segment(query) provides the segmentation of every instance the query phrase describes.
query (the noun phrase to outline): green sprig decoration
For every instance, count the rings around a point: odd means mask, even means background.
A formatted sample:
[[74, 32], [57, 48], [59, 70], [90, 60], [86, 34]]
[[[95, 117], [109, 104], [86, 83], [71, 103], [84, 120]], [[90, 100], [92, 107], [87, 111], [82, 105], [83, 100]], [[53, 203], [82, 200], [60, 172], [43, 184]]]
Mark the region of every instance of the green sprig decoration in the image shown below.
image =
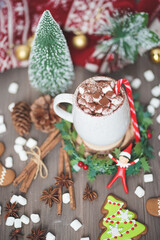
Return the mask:
[[[116, 63], [120, 61], [134, 63], [138, 56], [138, 54], [142, 55], [146, 51], [156, 46], [160, 43], [160, 39], [157, 34], [147, 28], [148, 20], [148, 14], [144, 12], [139, 13], [131, 13], [122, 15], [116, 14], [108, 19], [107, 25], [102, 26], [100, 30], [96, 33], [99, 34], [104, 35], [104, 40], [100, 42], [97, 47], [99, 54], [103, 54], [105, 55], [113, 53], [115, 58]], [[105, 40], [105, 34], [110, 39]]]
[[[62, 137], [64, 141], [64, 148], [68, 153], [70, 157], [70, 161], [73, 171], [76, 172], [75, 166], [79, 163], [77, 162], [82, 161], [83, 163], [88, 165], [88, 180], [93, 181], [97, 175], [105, 174], [110, 175], [116, 173], [117, 167], [115, 163], [110, 159], [109, 159], [107, 155], [104, 155], [103, 158], [99, 157], [98, 154], [91, 154], [85, 158], [84, 155], [85, 148], [83, 144], [80, 145], [78, 149], [76, 149], [75, 140], [76, 142], [77, 132], [73, 128], [71, 123], [64, 120], [60, 121], [62, 122], [56, 124], [56, 127], [60, 130]], [[147, 130], [152, 123], [151, 115], [147, 112], [145, 112], [143, 106], [138, 102], [140, 101], [135, 100], [134, 103], [141, 136], [141, 142], [135, 143], [132, 149], [131, 156], [131, 162], [139, 157], [140, 161], [132, 166], [128, 167], [126, 174], [129, 175], [134, 175], [139, 173], [142, 169], [146, 172], [150, 172], [150, 166], [147, 159], [153, 159], [153, 147], [149, 143], [147, 136]], [[116, 147], [112, 153], [115, 158], [119, 158], [120, 149]]]

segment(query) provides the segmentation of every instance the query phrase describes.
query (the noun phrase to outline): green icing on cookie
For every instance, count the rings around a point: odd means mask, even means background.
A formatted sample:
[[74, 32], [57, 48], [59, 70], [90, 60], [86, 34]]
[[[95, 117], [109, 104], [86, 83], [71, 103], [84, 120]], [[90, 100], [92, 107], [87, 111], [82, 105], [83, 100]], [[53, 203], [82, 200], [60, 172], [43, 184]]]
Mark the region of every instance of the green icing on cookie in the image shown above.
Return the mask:
[[127, 209], [122, 209], [124, 202], [120, 200], [118, 200], [113, 196], [110, 195], [107, 197], [107, 201], [104, 207], [104, 209], [108, 211], [107, 215], [103, 217], [102, 225], [107, 229], [100, 235], [100, 240], [114, 240], [112, 239], [123, 240], [131, 239], [134, 237], [139, 235], [143, 232], [145, 231], [146, 226], [140, 223], [133, 218], [135, 218], [135, 214]]

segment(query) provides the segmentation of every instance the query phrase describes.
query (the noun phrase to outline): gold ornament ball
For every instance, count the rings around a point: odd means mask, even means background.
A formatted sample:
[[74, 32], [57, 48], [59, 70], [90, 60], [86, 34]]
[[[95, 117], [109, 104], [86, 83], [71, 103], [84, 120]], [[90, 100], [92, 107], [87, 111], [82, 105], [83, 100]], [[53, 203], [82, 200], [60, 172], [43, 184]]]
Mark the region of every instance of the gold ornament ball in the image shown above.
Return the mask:
[[155, 48], [150, 51], [150, 56], [151, 60], [155, 63], [160, 63], [160, 48]]
[[72, 40], [73, 46], [78, 49], [83, 49], [87, 46], [88, 42], [88, 41], [87, 37], [83, 34], [79, 34], [81, 35], [75, 35]]
[[29, 39], [28, 37], [27, 44], [30, 48], [31, 48], [33, 44], [33, 42], [35, 35], [33, 34]]
[[26, 45], [20, 45], [16, 47], [15, 51], [15, 55], [17, 59], [21, 61], [28, 60], [30, 53], [30, 47]]

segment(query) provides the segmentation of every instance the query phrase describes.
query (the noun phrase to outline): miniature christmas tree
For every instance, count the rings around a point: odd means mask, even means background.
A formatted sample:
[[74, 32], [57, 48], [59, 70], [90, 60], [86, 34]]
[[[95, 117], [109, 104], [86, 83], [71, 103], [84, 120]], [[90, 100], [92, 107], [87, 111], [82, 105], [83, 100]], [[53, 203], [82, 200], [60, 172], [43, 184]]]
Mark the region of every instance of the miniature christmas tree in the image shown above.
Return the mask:
[[102, 207], [102, 213], [106, 215], [105, 216], [100, 222], [100, 228], [104, 230], [98, 239], [101, 240], [111, 240], [115, 239], [120, 240], [134, 239], [138, 239], [143, 235], [147, 233], [147, 227], [139, 222], [135, 220], [137, 218], [137, 214], [128, 210], [124, 209], [127, 205], [127, 203], [120, 199], [112, 195], [108, 195]]
[[73, 67], [68, 47], [64, 36], [59, 26], [55, 21], [48, 10], [46, 10], [41, 17], [35, 35], [33, 46], [31, 50], [29, 66], [29, 78], [32, 86], [38, 89], [43, 93], [48, 93], [53, 96], [61, 92], [64, 92], [71, 84], [74, 76]]

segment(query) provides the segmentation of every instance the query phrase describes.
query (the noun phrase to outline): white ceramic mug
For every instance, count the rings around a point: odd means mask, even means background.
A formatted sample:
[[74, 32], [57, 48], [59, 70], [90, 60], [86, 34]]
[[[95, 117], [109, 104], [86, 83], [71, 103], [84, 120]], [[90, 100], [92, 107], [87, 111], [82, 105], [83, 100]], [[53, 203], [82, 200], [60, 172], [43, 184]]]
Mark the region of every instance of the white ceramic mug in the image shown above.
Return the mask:
[[[79, 135], [83, 140], [91, 145], [102, 146], [106, 146], [115, 144], [121, 141], [125, 134], [128, 128], [130, 119], [130, 111], [128, 101], [126, 94], [125, 95], [123, 104], [114, 111], [109, 115], [101, 116], [94, 116], [86, 113], [78, 106], [77, 99], [78, 90], [81, 84], [77, 88], [74, 94], [60, 94], [55, 97], [53, 105], [55, 113], [62, 118], [68, 121], [73, 123], [76, 130]], [[59, 107], [59, 103], [68, 103], [72, 104], [73, 108], [72, 109], [72, 113], [69, 113]], [[114, 79], [107, 77], [97, 76], [90, 79], [97, 81], [110, 81]]]

